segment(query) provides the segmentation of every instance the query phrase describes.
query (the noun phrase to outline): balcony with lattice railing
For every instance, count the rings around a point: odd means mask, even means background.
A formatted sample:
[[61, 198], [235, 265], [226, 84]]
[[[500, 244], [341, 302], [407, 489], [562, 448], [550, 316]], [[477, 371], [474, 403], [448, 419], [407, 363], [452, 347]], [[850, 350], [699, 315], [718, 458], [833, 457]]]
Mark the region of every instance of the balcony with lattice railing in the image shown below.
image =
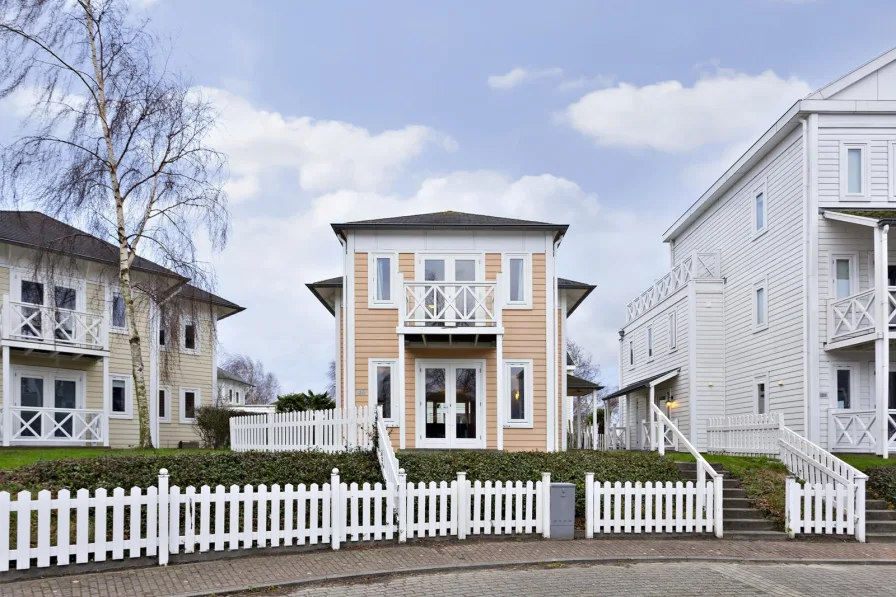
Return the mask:
[[696, 252], [680, 262], [669, 272], [627, 305], [626, 312], [626, 323], [633, 321], [648, 312], [681, 289], [687, 286], [692, 279], [717, 279], [721, 277], [720, 256], [719, 252]]

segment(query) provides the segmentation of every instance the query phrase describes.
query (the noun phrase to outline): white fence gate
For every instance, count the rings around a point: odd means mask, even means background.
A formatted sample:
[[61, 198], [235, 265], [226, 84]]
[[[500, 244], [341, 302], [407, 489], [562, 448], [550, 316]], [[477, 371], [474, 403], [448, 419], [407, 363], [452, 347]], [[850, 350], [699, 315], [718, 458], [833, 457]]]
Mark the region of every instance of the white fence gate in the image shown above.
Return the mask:
[[791, 538], [796, 534], [845, 534], [858, 536], [856, 525], [857, 517], [855, 507], [857, 503], [864, 503], [864, 495], [857, 501], [855, 485], [824, 483], [808, 483], [801, 485], [794, 478], [788, 478], [786, 492], [786, 529]]
[[375, 411], [367, 407], [356, 407], [347, 409], [337, 409], [282, 413], [269, 413], [234, 417], [230, 419], [231, 450], [236, 451], [288, 451], [315, 450], [334, 452], [356, 449], [372, 450], [374, 419]]

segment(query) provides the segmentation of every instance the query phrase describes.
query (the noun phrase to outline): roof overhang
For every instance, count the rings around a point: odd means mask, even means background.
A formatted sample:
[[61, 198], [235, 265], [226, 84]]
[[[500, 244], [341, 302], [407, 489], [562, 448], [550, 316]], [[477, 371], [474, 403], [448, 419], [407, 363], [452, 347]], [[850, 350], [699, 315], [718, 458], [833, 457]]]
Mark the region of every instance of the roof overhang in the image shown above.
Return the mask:
[[640, 380], [602, 397], [603, 400], [608, 400], [643, 389], [657, 386], [677, 376], [680, 372], [680, 368], [677, 368]]
[[880, 209], [852, 209], [846, 208], [832, 209], [822, 208], [820, 211], [825, 219], [837, 221], [869, 227], [877, 227], [896, 224], [896, 209], [878, 208]]
[[865, 101], [859, 100], [842, 100], [802, 99], [795, 103], [705, 192], [669, 227], [662, 237], [664, 242], [672, 241], [711, 206], [718, 199], [740, 181], [743, 175], [757, 164], [781, 141], [801, 125], [800, 121], [812, 114], [889, 114], [896, 113], [896, 101], [890, 100]]
[[305, 285], [312, 293], [331, 314], [335, 316], [336, 293], [342, 289], [342, 278], [336, 278], [307, 284]]
[[589, 284], [559, 279], [558, 282], [558, 291], [565, 294], [567, 299], [567, 317], [572, 314], [585, 299], [595, 290], [596, 286]]
[[595, 382], [593, 382], [567, 373], [567, 396], [579, 396], [588, 395], [601, 390], [605, 387]]

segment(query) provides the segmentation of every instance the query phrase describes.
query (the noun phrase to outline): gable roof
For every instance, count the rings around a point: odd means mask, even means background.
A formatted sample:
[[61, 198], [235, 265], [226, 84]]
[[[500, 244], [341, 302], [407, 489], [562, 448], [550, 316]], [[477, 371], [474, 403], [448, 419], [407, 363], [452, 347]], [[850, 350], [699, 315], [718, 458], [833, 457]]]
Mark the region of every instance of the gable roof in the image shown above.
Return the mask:
[[[118, 247], [91, 234], [37, 211], [16, 211], [0, 210], [0, 242], [31, 248], [51, 251], [62, 254], [70, 254], [87, 260], [114, 265], [118, 264]], [[187, 280], [184, 276], [144, 258], [137, 256], [131, 266], [136, 270]]]
[[830, 99], [835, 95], [848, 87], [886, 66], [896, 59], [896, 48], [891, 48], [871, 60], [820, 88], [808, 95], [805, 99], [810, 100], [817, 100]]
[[237, 375], [229, 372], [221, 367], [217, 367], [217, 375], [218, 379], [224, 379], [235, 382], [243, 384], [250, 387], [254, 387], [254, 385], [246, 381]]
[[[118, 265], [118, 247], [113, 244], [40, 212], [28, 211], [0, 210], [0, 243], [6, 243], [27, 248], [49, 251], [60, 254], [70, 255], [83, 259], [113, 266]], [[232, 310], [219, 319], [244, 310], [241, 306], [191, 284], [186, 283], [176, 296], [209, 303]], [[173, 278], [181, 283], [188, 282], [188, 278], [138, 255], [132, 265], [133, 270]]]
[[346, 231], [354, 230], [393, 229], [473, 230], [477, 229], [496, 230], [533, 230], [556, 231], [558, 236], [564, 235], [568, 229], [568, 225], [518, 219], [453, 211], [440, 212], [356, 221], [344, 223], [335, 223], [331, 225], [335, 233], [339, 235]]

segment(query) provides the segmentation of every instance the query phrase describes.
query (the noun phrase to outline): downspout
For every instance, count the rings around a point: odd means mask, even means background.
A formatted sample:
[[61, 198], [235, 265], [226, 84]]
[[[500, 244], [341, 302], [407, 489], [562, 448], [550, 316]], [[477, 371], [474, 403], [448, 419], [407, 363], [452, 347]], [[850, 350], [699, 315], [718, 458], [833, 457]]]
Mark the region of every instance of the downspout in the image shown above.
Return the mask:
[[809, 184], [808, 167], [808, 142], [807, 138], [808, 126], [806, 118], [799, 119], [802, 130], [802, 145], [803, 153], [802, 176], [804, 204], [803, 213], [804, 217], [802, 235], [804, 253], [803, 274], [802, 278], [804, 307], [803, 318], [803, 382], [804, 392], [803, 427], [804, 433], [808, 435], [809, 413], [809, 360], [812, 349], [809, 340], [809, 323], [808, 302], [810, 273], [809, 272], [809, 262], [811, 258], [808, 246], [810, 213], [808, 209]]
[[885, 289], [884, 309], [882, 321], [882, 382], [881, 386], [883, 390], [878, 401], [878, 417], [881, 427], [881, 455], [884, 459], [888, 459], [889, 447], [889, 423], [888, 408], [889, 394], [890, 348], [889, 344], [890, 340], [889, 325], [890, 314], [889, 309], [888, 263], [889, 257], [888, 235], [890, 226], [885, 224], [881, 232], [881, 253], [882, 257], [881, 276], [883, 283], [879, 286]]
[[347, 283], [345, 256], [347, 252], [347, 246], [346, 241], [342, 235], [338, 235], [337, 237], [343, 249], [343, 281], [341, 297], [342, 302], [341, 315], [342, 343], [342, 348], [340, 352], [340, 356], [342, 373], [342, 382], [340, 386], [342, 405], [344, 412], [348, 407], [348, 399], [346, 391], [348, 384], [347, 360], [346, 355], [348, 347], [347, 336], [347, 311], [346, 307]]
[[807, 291], [804, 295], [805, 305], [804, 316], [806, 320], [806, 346], [804, 355], [807, 385], [804, 390], [804, 425], [805, 437], [816, 443], [820, 443], [820, 398], [819, 379], [821, 343], [819, 337], [819, 286], [818, 271], [819, 263], [818, 230], [817, 125], [818, 115], [813, 113], [808, 116], [805, 127], [805, 144], [806, 148], [804, 170], [806, 179], [805, 188], [806, 197], [805, 224], [806, 238], [804, 255], [807, 284]]

